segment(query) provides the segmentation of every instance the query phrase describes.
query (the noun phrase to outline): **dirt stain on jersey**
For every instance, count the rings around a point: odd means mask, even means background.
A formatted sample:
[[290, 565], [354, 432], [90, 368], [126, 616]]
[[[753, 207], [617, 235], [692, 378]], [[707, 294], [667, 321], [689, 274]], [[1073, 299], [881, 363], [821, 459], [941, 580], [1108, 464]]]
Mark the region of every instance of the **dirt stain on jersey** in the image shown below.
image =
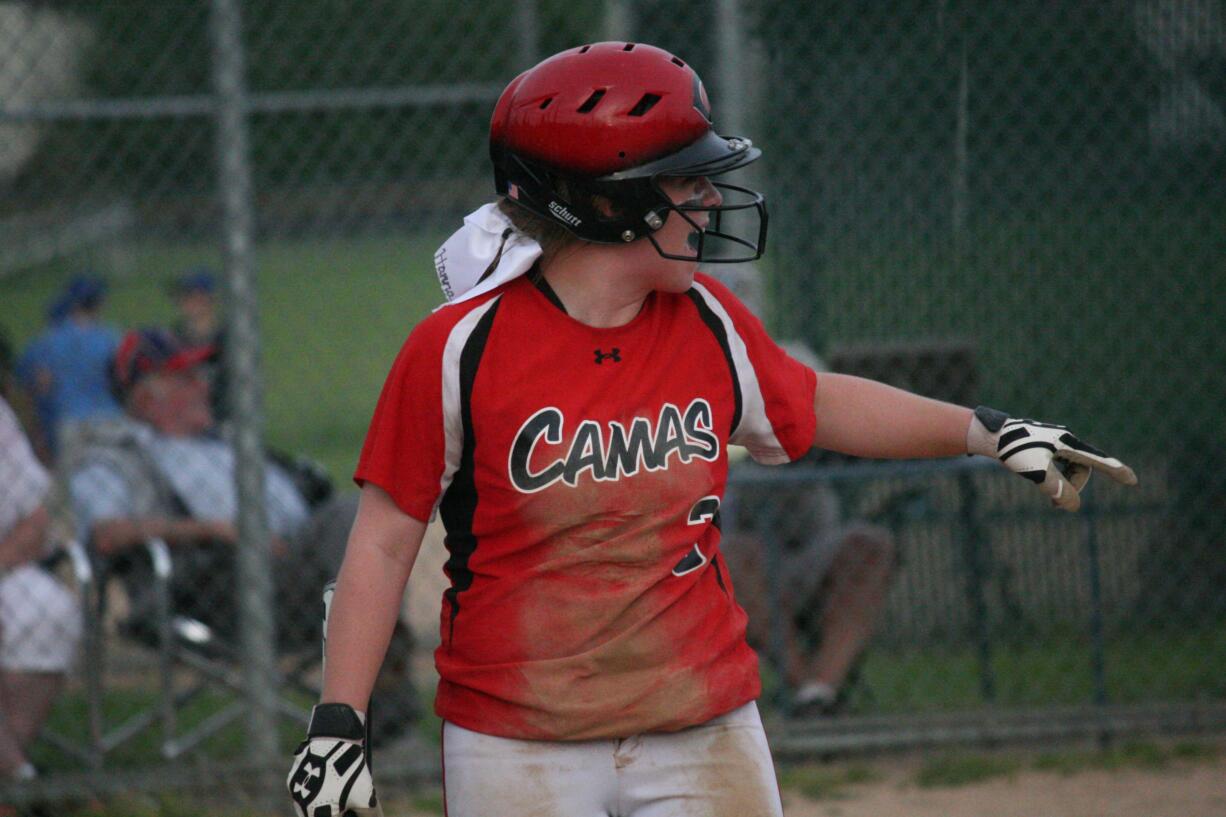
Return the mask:
[[[524, 552], [525, 569], [506, 609], [514, 611], [508, 622], [516, 643], [533, 645], [533, 654], [519, 665], [523, 687], [511, 695], [524, 712], [529, 732], [569, 740], [626, 736], [649, 730], [671, 731], [695, 724], [747, 700], [743, 656], [730, 662], [740, 673], [727, 688], [719, 689], [709, 681], [713, 672], [722, 676], [720, 662], [731, 656], [725, 643], [708, 644], [711, 618], [734, 613], [726, 593], [717, 590], [710, 566], [682, 579], [671, 575], [674, 567], [709, 527], [688, 523], [691, 505], [714, 492], [713, 475], [707, 467], [648, 472], [614, 482], [581, 481], [577, 486], [556, 485], [528, 497], [519, 505], [522, 527], [534, 553]], [[711, 587], [696, 587], [695, 582], [712, 582]]]

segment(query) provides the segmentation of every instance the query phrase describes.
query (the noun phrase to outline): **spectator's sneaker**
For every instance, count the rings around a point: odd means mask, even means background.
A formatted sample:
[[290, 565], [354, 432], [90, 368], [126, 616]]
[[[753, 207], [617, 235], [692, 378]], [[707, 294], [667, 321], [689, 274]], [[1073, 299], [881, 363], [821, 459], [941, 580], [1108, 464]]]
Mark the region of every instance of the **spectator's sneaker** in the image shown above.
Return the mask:
[[405, 625], [398, 621], [393, 632], [384, 662], [376, 681], [371, 700], [371, 747], [376, 748], [389, 744], [402, 736], [416, 725], [421, 716], [421, 704], [411, 676], [411, 662], [413, 650], [413, 641], [411, 633]]
[[793, 695], [789, 711], [790, 717], [797, 719], [810, 719], [834, 716], [845, 712], [847, 707], [847, 696], [844, 689], [835, 689], [826, 684], [812, 683], [801, 686]]

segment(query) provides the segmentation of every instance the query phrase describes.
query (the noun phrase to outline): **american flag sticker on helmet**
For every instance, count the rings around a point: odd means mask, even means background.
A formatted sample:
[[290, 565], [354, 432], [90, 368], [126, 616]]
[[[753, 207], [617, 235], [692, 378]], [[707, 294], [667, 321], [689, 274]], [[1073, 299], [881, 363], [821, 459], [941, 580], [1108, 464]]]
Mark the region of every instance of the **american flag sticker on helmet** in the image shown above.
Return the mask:
[[519, 197], [519, 189], [517, 185], [513, 183], [508, 183], [508, 197], [516, 201]]

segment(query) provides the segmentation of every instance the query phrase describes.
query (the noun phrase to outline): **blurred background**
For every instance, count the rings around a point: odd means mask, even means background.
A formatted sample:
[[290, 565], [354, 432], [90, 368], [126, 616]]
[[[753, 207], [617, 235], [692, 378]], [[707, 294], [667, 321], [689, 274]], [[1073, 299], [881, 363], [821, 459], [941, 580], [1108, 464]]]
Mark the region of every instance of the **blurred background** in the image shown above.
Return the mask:
[[[508, 80], [553, 52], [606, 38], [651, 43], [683, 56], [705, 80], [719, 132], [750, 136], [765, 156], [742, 174], [770, 204], [769, 252], [756, 266], [716, 269], [810, 365], [874, 377], [933, 396], [1063, 423], [1134, 467], [1142, 483], [1129, 491], [1096, 479], [1080, 515], [1055, 515], [1021, 481], [971, 460], [899, 465], [817, 455], [786, 470], [733, 467], [727, 549], [754, 550], [742, 569], [756, 617], [773, 743], [780, 757], [1044, 738], [1111, 740], [1226, 728], [1226, 296], [1226, 2], [1205, 0], [795, 2], [791, 0], [383, 2], [232, 0], [0, 0], [0, 387], [32, 456], [6, 442], [6, 485], [27, 478], [36, 487], [0, 510], [6, 572], [0, 603], [33, 611], [46, 632], [0, 663], [12, 736], [0, 735], [0, 801], [104, 802], [125, 792], [224, 788], [255, 804], [280, 782], [318, 680], [316, 635], [285, 638], [283, 585], [297, 563], [277, 567], [276, 542], [335, 539], [354, 491], [350, 477], [382, 380], [409, 329], [442, 301], [431, 256], [464, 216], [494, 196], [485, 139], [492, 105]], [[201, 348], [214, 421], [207, 436], [231, 457], [221, 540], [251, 545], [197, 567], [150, 535], [114, 548], [88, 522], [108, 515], [97, 468], [145, 469], [172, 517], [208, 518], [164, 450], [151, 466], [110, 360], [123, 352], [137, 375]], [[437, 725], [428, 714], [443, 548], [434, 531], [405, 611], [404, 659], [417, 691], [389, 708], [411, 726], [388, 737], [379, 785], [410, 792], [437, 774]], [[821, 652], [831, 579], [793, 588], [785, 579], [819, 542], [850, 541], [870, 530], [878, 579], [847, 567], [871, 642], [855, 649], [820, 708], [806, 707], [794, 652]], [[19, 727], [22, 682], [55, 682], [46, 722]], [[258, 487], [271, 471], [293, 484], [288, 511]], [[173, 349], [144, 333], [123, 347], [126, 331], [155, 325], [173, 330]], [[315, 622], [322, 611], [313, 595], [289, 616]], [[119, 465], [96, 452], [109, 447], [132, 455]], [[36, 581], [8, 582], [18, 568], [38, 571]], [[0, 641], [22, 630], [7, 612]], [[18, 554], [18, 534], [42, 543]]]

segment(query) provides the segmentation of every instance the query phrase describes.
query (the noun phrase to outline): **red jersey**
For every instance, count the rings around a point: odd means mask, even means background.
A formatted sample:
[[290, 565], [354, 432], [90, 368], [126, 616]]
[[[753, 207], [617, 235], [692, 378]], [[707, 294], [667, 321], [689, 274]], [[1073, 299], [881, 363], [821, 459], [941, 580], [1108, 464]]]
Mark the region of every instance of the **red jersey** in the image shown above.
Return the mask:
[[726, 485], [728, 443], [744, 445], [760, 463], [782, 463], [807, 452], [815, 435], [815, 374], [780, 350], [754, 316], [724, 287], [701, 273], [685, 294], [652, 293], [635, 319], [620, 327], [592, 328], [573, 319], [527, 278], [516, 279], [486, 295], [440, 309], [415, 328], [397, 358], [380, 397], [355, 477], [383, 487], [404, 512], [426, 521], [437, 507], [445, 526], [450, 586], [442, 602], [436, 709], [440, 717], [476, 732], [523, 739], [577, 740], [676, 730], [708, 721], [759, 696], [758, 660], [745, 641], [745, 618], [719, 553], [719, 506]]

